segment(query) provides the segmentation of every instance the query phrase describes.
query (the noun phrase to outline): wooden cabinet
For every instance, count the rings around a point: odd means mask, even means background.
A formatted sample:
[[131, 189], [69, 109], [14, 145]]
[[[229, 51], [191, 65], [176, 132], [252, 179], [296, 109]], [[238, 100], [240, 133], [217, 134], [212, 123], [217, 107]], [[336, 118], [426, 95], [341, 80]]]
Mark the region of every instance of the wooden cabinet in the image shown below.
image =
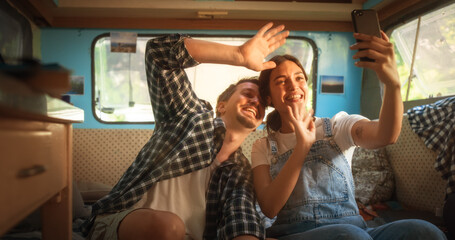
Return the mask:
[[0, 228], [0, 236], [4, 234], [17, 223], [38, 208], [41, 207], [43, 239], [71, 239], [72, 227], [72, 126], [70, 121], [60, 121], [60, 122], [29, 120], [17, 118], [0, 117]]

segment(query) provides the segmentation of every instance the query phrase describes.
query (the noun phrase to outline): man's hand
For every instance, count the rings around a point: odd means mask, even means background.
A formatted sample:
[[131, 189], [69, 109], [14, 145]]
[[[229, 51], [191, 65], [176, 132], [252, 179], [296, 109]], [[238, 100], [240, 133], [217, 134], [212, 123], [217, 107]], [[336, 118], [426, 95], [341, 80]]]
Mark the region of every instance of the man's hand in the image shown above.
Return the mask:
[[241, 65], [255, 71], [261, 71], [267, 69], [273, 68], [277, 65], [272, 61], [264, 62], [265, 57], [284, 44], [288, 35], [289, 35], [289, 31], [283, 31], [285, 27], [282, 25], [272, 28], [273, 23], [268, 23], [260, 29], [256, 35], [245, 43], [239, 47], [239, 60], [242, 64]]

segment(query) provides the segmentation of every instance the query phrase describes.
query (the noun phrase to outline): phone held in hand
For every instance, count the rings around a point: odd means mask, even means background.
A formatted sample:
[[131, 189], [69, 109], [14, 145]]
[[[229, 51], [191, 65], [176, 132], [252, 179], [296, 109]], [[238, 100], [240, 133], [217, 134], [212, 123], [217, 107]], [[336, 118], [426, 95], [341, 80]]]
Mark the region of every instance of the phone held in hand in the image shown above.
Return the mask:
[[[354, 31], [358, 33], [361, 33], [376, 36], [380, 38], [381, 38], [380, 27], [379, 22], [376, 11], [372, 9], [356, 9], [351, 12], [352, 21], [354, 26]], [[374, 62], [374, 60], [366, 57], [363, 57], [359, 59], [362, 61], [367, 61]], [[365, 49], [361, 49], [359, 51], [363, 50]]]

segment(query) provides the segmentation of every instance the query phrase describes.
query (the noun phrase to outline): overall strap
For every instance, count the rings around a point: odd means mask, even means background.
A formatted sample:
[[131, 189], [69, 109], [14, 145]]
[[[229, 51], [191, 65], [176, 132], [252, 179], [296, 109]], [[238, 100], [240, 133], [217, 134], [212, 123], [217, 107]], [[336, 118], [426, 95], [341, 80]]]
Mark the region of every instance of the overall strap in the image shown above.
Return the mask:
[[332, 130], [331, 123], [329, 118], [322, 118], [323, 122], [324, 137], [327, 138], [329, 138], [333, 136]]
[[277, 162], [278, 158], [278, 150], [277, 141], [274, 135], [275, 134], [269, 134], [267, 138], [271, 152], [273, 156], [272, 160], [272, 164], [275, 164]]
[[277, 156], [278, 152], [277, 142], [275, 137], [274, 134], [270, 134], [267, 138], [268, 142], [269, 142], [269, 146], [271, 151], [274, 156]]

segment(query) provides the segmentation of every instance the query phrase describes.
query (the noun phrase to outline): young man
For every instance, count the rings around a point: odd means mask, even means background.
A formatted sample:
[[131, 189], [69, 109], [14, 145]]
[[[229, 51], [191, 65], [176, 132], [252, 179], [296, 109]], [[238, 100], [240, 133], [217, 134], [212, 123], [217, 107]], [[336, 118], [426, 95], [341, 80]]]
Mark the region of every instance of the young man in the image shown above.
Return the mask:
[[148, 42], [146, 52], [146, 68], [149, 91], [156, 121], [154, 134], [139, 153], [136, 159], [109, 194], [92, 206], [92, 218], [84, 225], [84, 232], [90, 231], [88, 239], [117, 239], [122, 240], [137, 239], [264, 239], [264, 231], [259, 217], [255, 210], [255, 202], [250, 173], [250, 165], [239, 147], [248, 134], [259, 126], [264, 115], [264, 108], [260, 103], [257, 83], [251, 79], [242, 81], [226, 90], [219, 98], [216, 109], [218, 118], [213, 118], [213, 114], [206, 102], [196, 97], [183, 69], [202, 63], [216, 63], [243, 66], [256, 71], [275, 67], [274, 63], [263, 61], [266, 56], [284, 43], [289, 31], [283, 31], [284, 26], [271, 28], [273, 24], [269, 23], [260, 29], [256, 35], [241, 46], [231, 46], [193, 39], [176, 34], [153, 39]]

